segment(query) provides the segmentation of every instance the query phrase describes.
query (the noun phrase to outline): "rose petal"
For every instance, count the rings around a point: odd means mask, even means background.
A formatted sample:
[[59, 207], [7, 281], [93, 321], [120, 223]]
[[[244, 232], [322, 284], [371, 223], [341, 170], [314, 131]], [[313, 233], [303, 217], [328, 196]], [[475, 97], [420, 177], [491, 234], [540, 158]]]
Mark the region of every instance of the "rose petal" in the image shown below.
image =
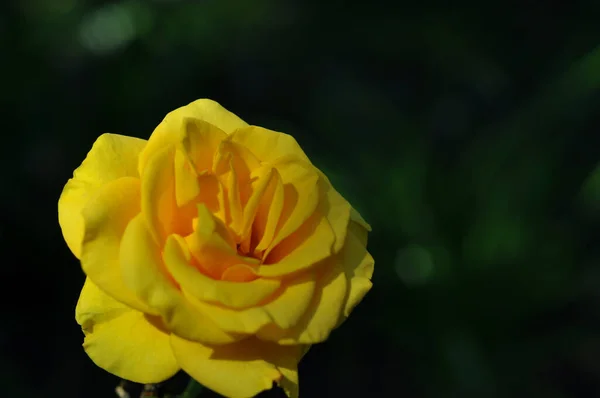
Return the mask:
[[341, 262], [349, 282], [349, 287], [348, 296], [345, 303], [344, 314], [347, 317], [356, 305], [361, 301], [372, 286], [371, 278], [374, 270], [374, 261], [372, 257], [368, 252], [365, 245], [357, 235], [364, 231], [363, 227], [351, 221], [348, 234], [347, 235], [346, 242], [340, 254]]
[[147, 164], [141, 177], [141, 211], [149, 227], [151, 233], [156, 242], [164, 242], [167, 236], [172, 232], [177, 221], [177, 211], [178, 207], [175, 198], [174, 164], [174, 157], [175, 149], [172, 147], [167, 147], [161, 151], [157, 152]]
[[124, 177], [103, 185], [98, 191], [94, 197], [88, 200], [82, 212], [85, 228], [85, 234], [82, 245], [81, 260], [81, 266], [88, 277], [109, 295], [131, 307], [150, 314], [157, 314], [125, 286], [122, 278], [119, 263], [119, 250], [124, 232], [129, 221], [139, 213], [139, 180], [132, 177]]
[[342, 196], [331, 184], [326, 176], [322, 172], [318, 171], [321, 178], [319, 180], [319, 190], [324, 193], [324, 199], [321, 200], [319, 211], [327, 218], [336, 237], [334, 246], [333, 247], [333, 252], [336, 253], [340, 251], [345, 241], [350, 214], [352, 209], [350, 205]]
[[183, 289], [199, 300], [217, 303], [231, 308], [240, 309], [255, 306], [272, 295], [279, 287], [281, 283], [279, 280], [269, 280], [261, 278], [246, 282], [233, 282], [212, 279], [202, 274], [197, 268], [190, 264], [191, 256], [183, 239], [175, 234], [168, 238], [164, 249], [163, 256], [167, 269]]
[[176, 358], [183, 369], [187, 373], [200, 383], [221, 395], [233, 398], [240, 398], [253, 397], [262, 391], [272, 389], [273, 382], [282, 381], [284, 372], [288, 389], [294, 391], [292, 385], [297, 383], [297, 364], [301, 356], [302, 347], [285, 347], [252, 339], [243, 340], [237, 343], [220, 346], [207, 346], [182, 339], [176, 336], [172, 336], [171, 343]]
[[301, 275], [291, 281], [287, 281], [281, 292], [267, 303], [257, 307], [240, 310], [236, 310], [199, 301], [184, 290], [184, 293], [190, 302], [201, 311], [211, 317], [220, 328], [232, 333], [254, 334], [260, 329], [271, 323], [281, 328], [289, 328], [298, 323], [311, 303], [316, 285], [315, 275], [309, 272]]
[[257, 336], [268, 341], [275, 341], [281, 344], [311, 344], [323, 341], [327, 338], [330, 332], [344, 320], [372, 287], [371, 279], [374, 267], [374, 260], [365, 248], [366, 240], [362, 240], [364, 228], [351, 220], [345, 244], [340, 253], [330, 260], [334, 263], [329, 270], [318, 282], [315, 295], [304, 317], [295, 325], [288, 329], [271, 325], [265, 327], [258, 332]]
[[292, 157], [299, 160], [311, 163], [295, 139], [290, 135], [255, 126], [249, 126], [237, 130], [232, 133], [232, 141], [239, 143], [251, 150], [258, 159], [264, 162], [271, 162], [282, 157]]
[[288, 359], [285, 365], [280, 365], [278, 368], [282, 376], [282, 377], [277, 383], [284, 391], [286, 395], [290, 398], [299, 398], [299, 385], [298, 368], [298, 364], [299, 360]]
[[243, 217], [240, 229], [240, 250], [244, 253], [250, 253], [251, 249], [252, 227], [261, 202], [273, 177], [274, 169], [270, 167], [262, 167], [255, 170], [252, 175], [251, 194], [243, 210]]
[[197, 202], [210, 203], [214, 209], [214, 200], [219, 201], [219, 214], [225, 219], [226, 213], [221, 192], [214, 198], [215, 191], [222, 189], [216, 184], [211, 184], [209, 192], [203, 192], [206, 187], [201, 185], [208, 180], [201, 181], [200, 177], [206, 176], [212, 167], [212, 160], [220, 141], [226, 137], [225, 133], [216, 127], [201, 120], [179, 119], [180, 125], [168, 124], [169, 128], [178, 129], [163, 147], [154, 148], [151, 155], [144, 159], [144, 171], [141, 175], [142, 183], [142, 209], [156, 241], [162, 243], [171, 232], [186, 236], [191, 230], [191, 219]]
[[261, 252], [267, 248], [273, 240], [276, 232], [276, 228], [283, 210], [285, 197], [284, 192], [284, 187], [279, 173], [276, 169], [272, 169], [272, 174], [264, 193], [259, 202], [256, 212], [254, 222], [252, 226], [252, 235], [251, 239], [250, 250], [254, 252]]
[[156, 383], [161, 382], [171, 377], [179, 370], [179, 366], [172, 352], [169, 335], [154, 325], [143, 313], [129, 308], [111, 298], [94, 285], [88, 277], [85, 283], [76, 307], [76, 320], [82, 327], [86, 336], [83, 346], [86, 352], [96, 365], [121, 378], [139, 383]]
[[[311, 164], [289, 161], [285, 161], [280, 163], [275, 164], [284, 185], [284, 203], [273, 240], [269, 243], [264, 255], [268, 256], [269, 252], [281, 242], [299, 228], [315, 211], [318, 205], [319, 199], [319, 192], [317, 184], [319, 177], [316, 173], [314, 168]], [[257, 250], [262, 250], [262, 246], [258, 245]]]
[[230, 226], [232, 230], [238, 237], [241, 236], [241, 232], [243, 221], [243, 211], [251, 195], [252, 191], [251, 179], [252, 171], [259, 168], [260, 163], [252, 153], [246, 148], [238, 144], [234, 143], [229, 139], [226, 139], [221, 142], [215, 155], [213, 171], [227, 188], [228, 192], [229, 208], [231, 211], [231, 221]]
[[361, 244], [365, 247], [367, 246], [368, 238], [368, 231], [363, 224], [356, 220], [352, 211], [350, 221], [348, 225], [348, 233], [353, 233], [355, 237], [359, 240]]
[[[213, 159], [222, 141], [227, 138], [227, 134], [216, 127], [204, 121], [196, 119], [183, 118], [179, 127], [183, 131], [173, 134], [174, 143], [164, 146], [176, 148], [175, 152], [174, 163], [175, 188], [177, 205], [180, 207], [197, 197], [199, 193], [199, 184], [197, 180], [200, 175], [207, 174], [213, 169]], [[172, 128], [177, 128], [177, 126], [172, 126]], [[155, 154], [161, 152], [157, 150]]]
[[96, 192], [100, 187], [109, 182], [122, 177], [138, 177], [137, 168], [138, 156], [146, 144], [145, 140], [113, 134], [103, 134], [96, 141], [82, 163], [74, 172], [73, 178], [69, 180], [65, 186], [58, 202], [58, 212], [59, 222], [65, 240], [69, 248], [78, 259], [81, 255], [81, 245], [84, 234], [84, 223], [81, 212], [86, 203]]
[[160, 250], [154, 242], [142, 216], [138, 215], [129, 224], [124, 234], [121, 244], [120, 256], [123, 278], [126, 285], [152, 308], [160, 312], [167, 327], [171, 332], [191, 340], [214, 344], [224, 344], [238, 340], [241, 336], [234, 336], [223, 331], [209, 318], [204, 314], [191, 306], [178, 289], [171, 282], [160, 257]]
[[230, 166], [229, 171], [227, 174], [226, 182], [227, 192], [228, 207], [230, 211], [231, 220], [229, 224], [230, 230], [234, 233], [239, 236], [241, 226], [243, 219], [243, 210], [240, 194], [240, 186], [238, 174], [233, 164], [233, 161], [230, 157]]
[[227, 134], [219, 127], [206, 121], [195, 118], [184, 118], [182, 122], [184, 130], [181, 145], [190, 162], [194, 165], [196, 171], [199, 173], [212, 171], [213, 167], [213, 162], [219, 147], [223, 141], [227, 139]]
[[257, 279], [253, 268], [245, 264], [236, 264], [229, 267], [225, 270], [221, 276], [221, 280], [225, 281], [234, 282], [250, 282]]
[[282, 328], [289, 328], [297, 324], [303, 315], [308, 309], [314, 295], [317, 283], [315, 274], [311, 272], [307, 272], [286, 283], [285, 289], [279, 296], [268, 303], [262, 306], [262, 309], [267, 312], [275, 325]]
[[227, 229], [218, 218], [213, 215], [203, 203], [197, 206], [198, 213], [195, 231], [185, 238], [186, 244], [199, 267], [208, 275], [214, 279], [222, 279], [223, 272], [231, 266], [238, 264], [245, 264], [252, 267], [257, 265], [259, 261], [256, 259], [238, 255], [234, 242]]
[[335, 239], [330, 225], [326, 218], [315, 212], [312, 217], [304, 223], [305, 224], [273, 249], [262, 265], [260, 265], [256, 271], [256, 275], [264, 277], [279, 277], [300, 272], [310, 268], [332, 255], [332, 249]]
[[322, 342], [327, 339], [332, 330], [336, 327], [343, 311], [348, 287], [348, 281], [340, 263], [334, 260], [318, 280], [313, 298], [307, 310], [298, 323], [286, 330], [275, 325], [270, 325], [260, 330], [256, 335], [261, 339], [285, 345], [304, 344], [312, 344]]
[[345, 239], [351, 207], [347, 201], [332, 187], [326, 179], [320, 177], [318, 184], [321, 199], [316, 210], [303, 225], [272, 249], [257, 272], [257, 275], [268, 277], [275, 277], [297, 272], [310, 267], [340, 250]]
[[[177, 109], [167, 114], [163, 121], [159, 124], [152, 134], [145, 149], [140, 156], [138, 168], [141, 176], [147, 164], [152, 157], [166, 147], [181, 141], [182, 137], [184, 119], [196, 119], [212, 125], [228, 134], [239, 128], [247, 126], [245, 122], [235, 115], [224, 108], [216, 102], [208, 99], [200, 99]], [[199, 149], [202, 145], [194, 145]]]
[[369, 232], [373, 229], [371, 227], [364, 219], [356, 209], [352, 208], [350, 214], [350, 218], [360, 226], [367, 232]]
[[174, 170], [176, 203], [178, 207], [182, 207], [199, 196], [200, 190], [198, 179], [198, 174], [195, 169], [195, 167], [182, 150], [176, 149], [174, 156]]
[[[197, 180], [199, 188], [199, 194], [196, 203], [206, 205], [210, 212], [219, 218], [223, 222], [225, 222], [225, 209], [223, 209], [220, 203], [219, 196], [223, 191], [220, 187], [220, 183], [216, 176], [207, 174], [200, 174]], [[195, 210], [197, 211], [197, 206], [195, 206]]]

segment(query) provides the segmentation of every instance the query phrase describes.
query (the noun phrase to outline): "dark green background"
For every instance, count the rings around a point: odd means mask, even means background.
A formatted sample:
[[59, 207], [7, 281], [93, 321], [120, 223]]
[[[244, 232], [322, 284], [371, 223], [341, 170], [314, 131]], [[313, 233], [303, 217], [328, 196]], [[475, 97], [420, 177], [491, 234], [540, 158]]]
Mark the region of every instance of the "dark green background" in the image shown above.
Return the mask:
[[343, 327], [309, 353], [300, 367], [302, 397], [521, 397], [567, 398], [600, 396], [600, 246], [600, 171], [594, 171], [600, 158], [600, 2], [489, 1], [465, 3], [305, 1], [127, 0], [108, 2], [85, 0], [21, 0], [0, 4], [1, 194], [1, 269], [0, 390], [3, 397], [111, 397], [118, 380], [92, 364], [81, 348], [83, 336], [74, 320], [74, 307], [85, 276], [62, 240], [55, 207], [62, 188], [100, 133], [111, 132], [147, 138], [166, 113], [199, 97], [213, 98], [251, 123], [293, 134], [313, 160], [373, 226], [369, 247], [376, 261], [373, 289]]

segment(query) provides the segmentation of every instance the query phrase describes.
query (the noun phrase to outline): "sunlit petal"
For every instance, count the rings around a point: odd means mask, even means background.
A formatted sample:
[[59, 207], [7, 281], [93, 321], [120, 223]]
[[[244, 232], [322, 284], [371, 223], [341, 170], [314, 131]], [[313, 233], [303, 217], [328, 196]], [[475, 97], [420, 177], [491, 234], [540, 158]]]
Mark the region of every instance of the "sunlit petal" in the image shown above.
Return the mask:
[[76, 309], [76, 320], [81, 325], [85, 335], [85, 340], [83, 346], [86, 352], [98, 366], [121, 378], [139, 383], [156, 383], [164, 381], [172, 376], [179, 370], [179, 366], [172, 352], [170, 344], [169, 334], [160, 328], [159, 321], [151, 318], [116, 301], [102, 291], [87, 278], [83, 288]]
[[222, 331], [209, 317], [191, 306], [171, 280], [162, 262], [159, 249], [154, 242], [143, 217], [139, 215], [129, 223], [122, 240], [120, 254], [121, 268], [125, 284], [152, 308], [159, 311], [168, 329], [173, 333], [191, 340], [214, 344], [223, 344], [232, 342], [240, 338]]
[[314, 295], [308, 309], [298, 323], [288, 329], [285, 329], [270, 325], [261, 330], [257, 335], [259, 338], [270, 341], [274, 341], [280, 344], [309, 344], [318, 343], [326, 340], [331, 332], [337, 325], [343, 313], [348, 283], [344, 270], [339, 262], [332, 261], [325, 273], [318, 280]]
[[198, 269], [190, 263], [191, 255], [183, 238], [173, 235], [168, 238], [164, 249], [163, 256], [168, 270], [181, 287], [199, 300], [217, 303], [230, 308], [240, 309], [255, 306], [272, 295], [279, 287], [282, 281], [259, 278], [245, 282], [232, 282], [224, 280], [215, 280], [201, 273]]
[[297, 364], [301, 356], [302, 347], [286, 347], [253, 339], [243, 340], [237, 343], [219, 346], [209, 346], [196, 343], [172, 335], [171, 342], [175, 356], [184, 370], [200, 383], [221, 395], [233, 398], [246, 398], [255, 396], [262, 391], [271, 389], [274, 382], [281, 382], [285, 378], [286, 387], [289, 391], [294, 392], [293, 384], [297, 384]]
[[198, 212], [196, 228], [192, 234], [188, 235], [185, 239], [187, 246], [198, 265], [205, 273], [214, 279], [222, 279], [223, 272], [231, 266], [238, 264], [245, 264], [249, 266], [257, 266], [259, 261], [256, 259], [238, 255], [235, 244], [228, 230], [220, 219], [216, 218], [203, 203], [197, 206]]
[[290, 135], [255, 126], [247, 126], [249, 127], [237, 129], [232, 135], [232, 141], [239, 143], [251, 150], [258, 159], [264, 162], [271, 162], [283, 157], [292, 157], [306, 162], [310, 162], [308, 158], [298, 144], [294, 137]]
[[[185, 120], [196, 119], [212, 125], [228, 134], [239, 128], [247, 126], [247, 124], [238, 117], [224, 108], [216, 102], [208, 99], [200, 99], [177, 109], [167, 114], [163, 121], [160, 123], [152, 134], [144, 151], [140, 156], [138, 169], [141, 175], [151, 157], [166, 147], [170, 146], [182, 140], [185, 130], [184, 124]], [[199, 144], [194, 146], [201, 147]]]
[[81, 213], [88, 200], [95, 195], [98, 189], [108, 182], [124, 177], [138, 177], [137, 164], [139, 154], [146, 144], [146, 140], [113, 134], [102, 134], [96, 141], [82, 163], [74, 172], [73, 177], [66, 183], [58, 203], [58, 211], [59, 223], [66, 243], [77, 258], [81, 257], [81, 246], [84, 235], [84, 221]]
[[255, 241], [254, 246], [251, 242], [251, 250], [257, 252], [261, 252], [268, 248], [275, 236], [277, 226], [279, 222], [284, 206], [284, 187], [279, 172], [274, 168], [272, 174], [264, 193], [259, 203], [256, 211], [255, 218], [252, 228], [253, 241]]
[[365, 245], [360, 239], [358, 234], [364, 229], [359, 225], [351, 221], [352, 226], [347, 235], [346, 242], [340, 254], [340, 260], [349, 283], [348, 297], [346, 299], [344, 314], [347, 317], [355, 306], [360, 302], [372, 287], [371, 279], [374, 269], [374, 262], [373, 258], [367, 250]]
[[139, 212], [139, 180], [132, 177], [124, 177], [106, 184], [98, 190], [97, 194], [87, 202], [82, 211], [85, 228], [85, 234], [82, 245], [81, 264], [84, 271], [91, 280], [112, 297], [134, 308], [147, 313], [156, 313], [126, 287], [123, 281], [119, 264], [119, 250], [124, 232], [128, 224]]
[[332, 255], [332, 247], [335, 241], [335, 237], [330, 224], [327, 219], [318, 213], [314, 213], [301, 227], [272, 250], [263, 263], [256, 271], [257, 275], [265, 277], [279, 277], [299, 272], [310, 268]]
[[278, 171], [284, 186], [284, 205], [276, 228], [276, 232], [265, 253], [266, 255], [283, 240], [289, 236], [301, 226], [315, 211], [318, 205], [319, 199], [319, 190], [317, 184], [319, 177], [310, 164], [290, 161], [284, 161], [274, 165]]
[[288, 281], [278, 294], [267, 303], [257, 307], [240, 310], [236, 310], [217, 305], [199, 301], [185, 291], [186, 296], [193, 305], [213, 319], [222, 329], [232, 333], [255, 334], [262, 328], [271, 324], [276, 327], [288, 329], [297, 324], [311, 304], [316, 285], [315, 275], [311, 273], [305, 273], [292, 281]]

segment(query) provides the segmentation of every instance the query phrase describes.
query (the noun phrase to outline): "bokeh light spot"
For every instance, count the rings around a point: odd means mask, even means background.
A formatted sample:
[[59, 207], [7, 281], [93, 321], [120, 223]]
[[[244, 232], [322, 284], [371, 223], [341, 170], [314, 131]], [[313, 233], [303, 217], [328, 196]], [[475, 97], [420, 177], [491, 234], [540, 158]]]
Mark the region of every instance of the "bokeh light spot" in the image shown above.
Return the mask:
[[395, 262], [395, 269], [396, 273], [403, 282], [409, 285], [419, 285], [427, 283], [433, 275], [434, 271], [434, 264], [433, 257], [429, 251], [422, 247], [417, 245], [410, 245], [397, 251]]
[[133, 15], [130, 8], [124, 3], [105, 6], [97, 10], [85, 18], [80, 26], [79, 37], [81, 45], [90, 51], [97, 54], [104, 54], [113, 52], [118, 49], [123, 47], [135, 38], [136, 32]]

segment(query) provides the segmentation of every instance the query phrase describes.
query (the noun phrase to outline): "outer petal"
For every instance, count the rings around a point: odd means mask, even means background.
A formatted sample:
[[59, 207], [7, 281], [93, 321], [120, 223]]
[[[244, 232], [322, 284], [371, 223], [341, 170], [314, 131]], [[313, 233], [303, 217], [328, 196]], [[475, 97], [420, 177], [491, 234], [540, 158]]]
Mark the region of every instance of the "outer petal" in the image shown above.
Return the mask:
[[104, 134], [98, 138], [80, 167], [75, 170], [73, 178], [68, 181], [64, 188], [58, 203], [58, 211], [59, 221], [65, 241], [75, 256], [80, 259], [81, 251], [81, 244], [84, 233], [84, 224], [81, 212], [87, 202], [101, 186], [113, 180], [126, 176], [137, 177], [137, 169], [138, 155], [146, 144], [145, 140], [125, 136], [110, 134]]
[[124, 285], [122, 278], [119, 263], [119, 249], [124, 231], [128, 223], [139, 211], [139, 180], [132, 177], [124, 177], [106, 184], [101, 187], [93, 198], [89, 199], [81, 213], [86, 227], [82, 246], [81, 265], [84, 271], [92, 281], [112, 297], [131, 307], [150, 314], [157, 314]]
[[171, 342], [175, 356], [184, 370], [200, 383], [221, 395], [232, 398], [240, 398], [253, 397], [262, 391], [271, 389], [274, 382], [284, 382], [290, 392], [294, 390], [293, 385], [297, 385], [297, 364], [301, 356], [302, 347], [295, 346], [285, 347], [252, 339], [243, 340], [237, 343], [220, 346], [208, 346], [196, 343], [172, 336]]
[[255, 126], [247, 126], [249, 127], [239, 129], [232, 134], [232, 141], [237, 142], [250, 149], [259, 160], [267, 162], [271, 162], [279, 158], [286, 157], [290, 157], [311, 163], [295, 139], [290, 135]]
[[274, 325], [270, 325], [260, 330], [256, 335], [261, 339], [285, 345], [304, 344], [310, 344], [322, 342], [327, 339], [332, 330], [337, 326], [343, 313], [348, 286], [348, 281], [339, 261], [332, 261], [319, 280], [311, 303], [304, 315], [297, 324], [287, 330]]
[[224, 108], [216, 102], [208, 99], [200, 99], [185, 106], [179, 108], [167, 114], [163, 121], [157, 126], [149, 140], [147, 148], [143, 152], [140, 157], [139, 164], [140, 175], [151, 157], [155, 153], [163, 148], [181, 140], [182, 126], [184, 119], [197, 119], [208, 123], [218, 128], [228, 134], [239, 128], [247, 126], [245, 122], [235, 115]]
[[144, 219], [140, 214], [130, 222], [125, 232], [121, 246], [120, 256], [122, 272], [125, 284], [152, 308], [159, 311], [168, 329], [173, 333], [191, 340], [212, 344], [224, 344], [239, 340], [242, 336], [234, 336], [223, 331], [209, 318], [204, 314], [191, 306], [174, 284], [167, 273], [160, 257], [160, 250], [153, 240], [147, 227]]
[[174, 357], [169, 342], [169, 335], [153, 324], [151, 320], [142, 313], [131, 309], [114, 300], [103, 292], [87, 278], [83, 288], [76, 309], [76, 320], [81, 325], [86, 336], [83, 346], [86, 352], [98, 366], [121, 378], [140, 383], [155, 383], [163, 381], [171, 377], [180, 369]]
[[309, 344], [321, 342], [327, 338], [330, 332], [344, 320], [372, 287], [371, 279], [374, 267], [374, 260], [366, 249], [367, 238], [366, 231], [362, 225], [352, 220], [348, 225], [345, 243], [340, 253], [331, 259], [333, 263], [318, 282], [313, 299], [304, 316], [296, 323], [292, 327], [272, 324], [261, 329], [257, 334], [259, 338], [270, 341], [276, 341], [281, 344]]
[[374, 268], [374, 259], [367, 251], [365, 246], [366, 242], [360, 240], [361, 232], [364, 231], [363, 227], [352, 221], [349, 227], [349, 231], [346, 238], [346, 242], [343, 248], [340, 256], [343, 268], [349, 281], [349, 288], [344, 310], [344, 316], [348, 316], [354, 307], [359, 303], [372, 287], [371, 279]]
[[[293, 357], [289, 357], [282, 361], [284, 363], [278, 367], [283, 377], [278, 381], [278, 385], [282, 388], [288, 397], [293, 398], [299, 398], [299, 387], [298, 364], [299, 360]], [[304, 353], [300, 353], [299, 352], [300, 360]], [[305, 350], [304, 348], [301, 348], [301, 352]]]
[[353, 221], [363, 228], [366, 232], [370, 232], [372, 229], [371, 227], [364, 219], [356, 209], [352, 208], [350, 213], [350, 217], [352, 221]]
[[[320, 210], [326, 217], [336, 237], [336, 240], [333, 249], [334, 253], [339, 252], [345, 241], [348, 224], [352, 209], [350, 205], [342, 196], [331, 184], [327, 177], [323, 173], [319, 171], [320, 176], [319, 185], [320, 192], [324, 192], [325, 199], [320, 202]], [[357, 211], [355, 216], [357, 216], [364, 222]]]
[[[346, 269], [351, 271], [349, 275], [354, 276], [359, 276], [370, 279], [374, 271], [374, 262], [370, 255], [366, 250], [367, 244], [367, 231], [359, 224], [353, 221], [350, 221], [348, 229], [348, 233], [346, 238], [346, 242], [342, 251], [342, 255], [346, 263]], [[370, 259], [368, 261], [364, 260], [368, 258]], [[355, 265], [348, 266], [348, 265], [353, 264]]]

